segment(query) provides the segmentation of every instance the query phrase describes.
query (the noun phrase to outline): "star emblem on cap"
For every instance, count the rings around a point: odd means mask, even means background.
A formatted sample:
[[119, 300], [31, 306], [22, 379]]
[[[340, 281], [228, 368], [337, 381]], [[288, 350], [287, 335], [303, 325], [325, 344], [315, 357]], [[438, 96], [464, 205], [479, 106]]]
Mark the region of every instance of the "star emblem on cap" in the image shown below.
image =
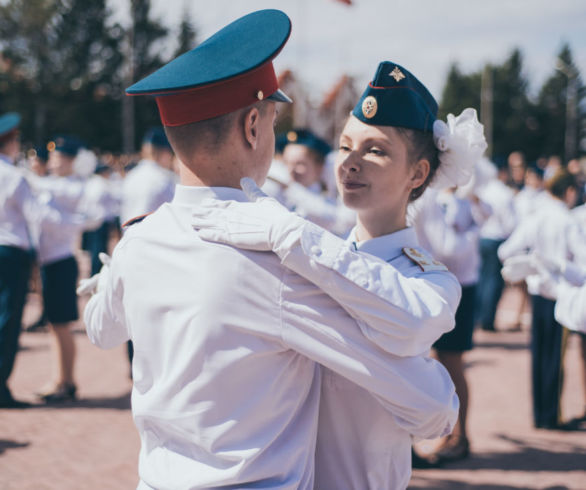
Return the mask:
[[391, 71], [389, 75], [394, 78], [397, 83], [406, 77], [396, 65], [392, 71]]

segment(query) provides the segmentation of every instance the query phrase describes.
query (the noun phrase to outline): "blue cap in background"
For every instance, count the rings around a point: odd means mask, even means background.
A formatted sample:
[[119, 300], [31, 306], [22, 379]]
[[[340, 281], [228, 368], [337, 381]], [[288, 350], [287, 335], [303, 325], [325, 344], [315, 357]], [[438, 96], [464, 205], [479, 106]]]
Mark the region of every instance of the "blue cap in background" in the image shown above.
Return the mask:
[[6, 135], [17, 128], [21, 120], [21, 116], [17, 113], [13, 112], [9, 112], [4, 114], [0, 116], [0, 137]]

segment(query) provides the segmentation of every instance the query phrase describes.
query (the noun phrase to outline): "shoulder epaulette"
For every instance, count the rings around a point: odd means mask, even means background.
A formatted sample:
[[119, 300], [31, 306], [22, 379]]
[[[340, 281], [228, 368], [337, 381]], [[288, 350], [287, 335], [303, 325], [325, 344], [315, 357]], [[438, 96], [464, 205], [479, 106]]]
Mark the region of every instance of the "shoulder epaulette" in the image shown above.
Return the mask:
[[425, 272], [434, 271], [448, 271], [447, 267], [439, 261], [435, 260], [425, 251], [421, 249], [417, 249], [412, 247], [406, 247], [402, 249], [404, 254], [406, 255]]
[[130, 219], [123, 224], [122, 225], [123, 229], [137, 223], [141, 222], [143, 220], [152, 213], [147, 213]]

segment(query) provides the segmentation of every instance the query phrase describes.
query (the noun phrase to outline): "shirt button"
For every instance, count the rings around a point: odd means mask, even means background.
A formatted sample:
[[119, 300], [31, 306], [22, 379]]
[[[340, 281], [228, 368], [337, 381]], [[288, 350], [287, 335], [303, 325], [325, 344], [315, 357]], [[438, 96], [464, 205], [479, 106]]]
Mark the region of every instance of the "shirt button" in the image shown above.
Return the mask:
[[322, 255], [322, 251], [320, 247], [316, 245], [313, 245], [310, 250], [311, 254], [317, 257], [318, 257]]

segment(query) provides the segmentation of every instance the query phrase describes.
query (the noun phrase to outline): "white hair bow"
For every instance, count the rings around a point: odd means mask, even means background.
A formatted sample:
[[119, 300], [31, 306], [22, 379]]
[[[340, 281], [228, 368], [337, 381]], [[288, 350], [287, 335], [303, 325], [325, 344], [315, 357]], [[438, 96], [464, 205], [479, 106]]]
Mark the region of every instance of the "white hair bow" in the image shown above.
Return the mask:
[[437, 189], [442, 189], [465, 185], [472, 177], [476, 163], [482, 156], [487, 147], [482, 124], [478, 122], [476, 110], [468, 107], [457, 118], [452, 114], [447, 115], [447, 122], [436, 120], [433, 126], [433, 133], [434, 143], [440, 152], [439, 157], [440, 165], [430, 185]]

